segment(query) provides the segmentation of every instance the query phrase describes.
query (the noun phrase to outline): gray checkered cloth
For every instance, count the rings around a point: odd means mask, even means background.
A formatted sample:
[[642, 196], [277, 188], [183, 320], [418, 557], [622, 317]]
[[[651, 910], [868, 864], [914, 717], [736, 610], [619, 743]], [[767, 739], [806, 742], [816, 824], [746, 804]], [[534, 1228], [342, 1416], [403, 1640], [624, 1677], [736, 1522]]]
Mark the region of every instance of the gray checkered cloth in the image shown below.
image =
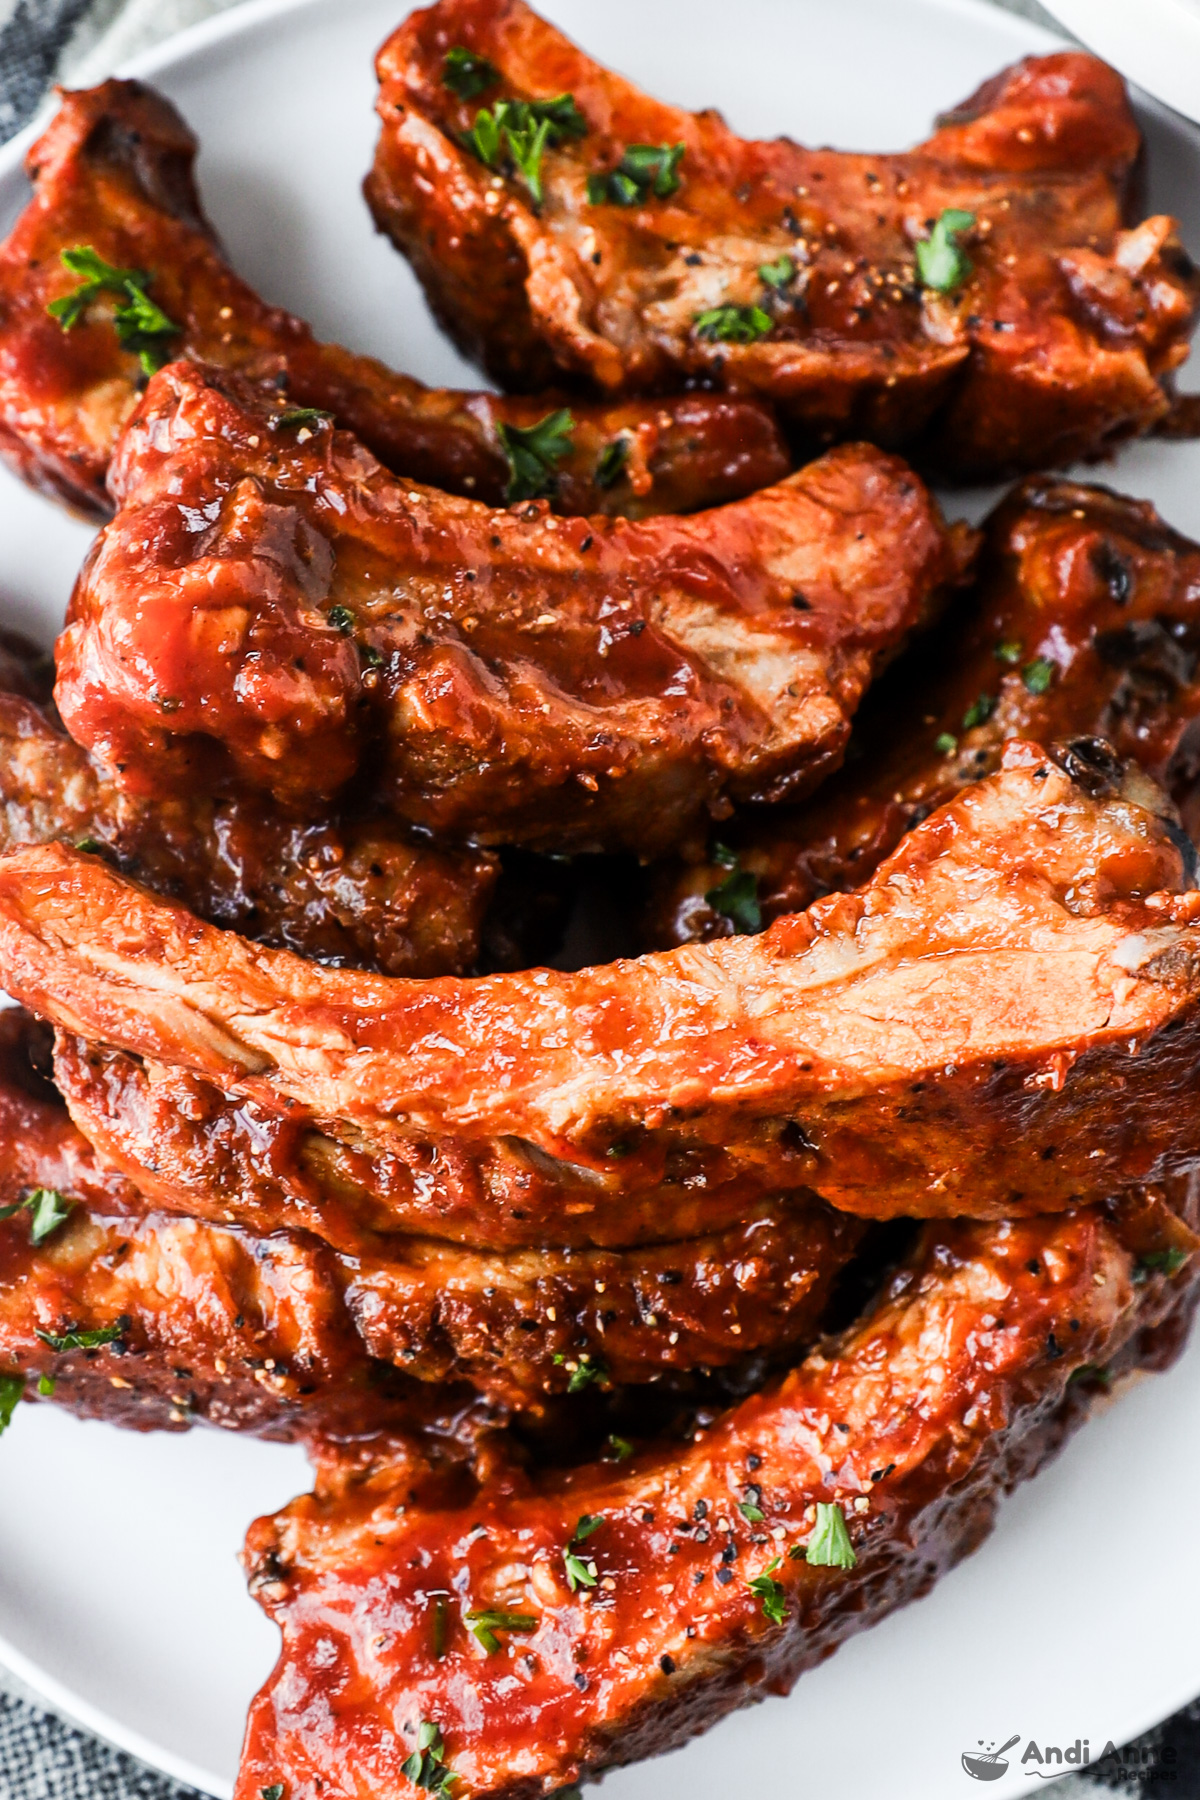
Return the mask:
[[[103, 78], [124, 59], [186, 25], [236, 4], [239, 0], [0, 0], [0, 143], [31, 119], [52, 79], [83, 86]], [[26, 1694], [0, 1668], [0, 1800], [200, 1800], [193, 1790], [179, 1788], [98, 1740], [67, 1725]], [[1059, 1800], [1095, 1800], [1102, 1791], [1134, 1794], [1146, 1790], [1146, 1773], [1168, 1773], [1161, 1760], [1165, 1745], [1174, 1753], [1168, 1762], [1176, 1777], [1167, 1788], [1174, 1800], [1200, 1800], [1200, 1705], [1198, 1701], [1130, 1747], [1138, 1754], [1119, 1771], [1071, 1776], [1054, 1786]], [[999, 5], [1051, 24], [1034, 0], [996, 0]], [[405, 10], [404, 0], [397, 0], [397, 17]]]

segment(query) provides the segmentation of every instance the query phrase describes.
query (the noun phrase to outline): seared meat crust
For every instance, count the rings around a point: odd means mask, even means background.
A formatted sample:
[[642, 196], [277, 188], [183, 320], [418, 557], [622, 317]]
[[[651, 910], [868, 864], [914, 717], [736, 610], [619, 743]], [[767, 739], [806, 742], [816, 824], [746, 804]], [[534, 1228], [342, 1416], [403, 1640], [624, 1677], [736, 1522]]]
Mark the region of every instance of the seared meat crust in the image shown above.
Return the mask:
[[593, 969], [418, 983], [325, 970], [284, 953], [253, 947], [143, 893], [94, 859], [56, 846], [19, 852], [0, 862], [0, 984], [67, 1031], [207, 1081], [356, 1155], [361, 1177], [387, 1165], [375, 1191], [401, 1229], [505, 1243], [559, 1241], [622, 1243], [675, 1236], [675, 1206], [714, 1201], [714, 1229], [733, 1205], [808, 1185], [837, 1207], [867, 1215], [998, 1217], [1068, 1207], [1096, 1189], [1162, 1179], [1195, 1165], [1200, 1137], [1189, 1095], [1200, 1071], [1200, 899], [1188, 892], [1178, 826], [1157, 816], [1158, 791], [1094, 743], [1064, 749], [1060, 766], [1034, 745], [1010, 744], [1001, 770], [916, 828], [860, 894], [833, 897], [753, 938], [732, 939]]
[[752, 499], [688, 519], [559, 521], [540, 503], [502, 512], [396, 481], [352, 438], [327, 428], [300, 430], [243, 384], [177, 363], [157, 374], [124, 437], [109, 480], [124, 509], [99, 537], [81, 576], [58, 648], [57, 701], [68, 728], [126, 788], [194, 793], [244, 784], [310, 811], [347, 787], [440, 834], [553, 848], [629, 848], [642, 855], [673, 844], [731, 797], [771, 799], [813, 786], [840, 759], [852, 714], [874, 673], [962, 575], [974, 534], [943, 525], [936, 504], [906, 466], [868, 447], [843, 448]]
[[387, 819], [328, 816], [315, 824], [289, 819], [268, 802], [246, 794], [216, 802], [203, 794], [156, 799], [130, 794], [105, 777], [34, 701], [0, 690], [0, 849], [61, 840], [111, 852], [122, 869], [160, 893], [181, 899], [204, 918], [325, 962], [374, 968], [395, 976], [468, 972], [479, 961], [481, 928], [499, 871], [497, 859], [486, 851], [435, 847]]
[[[446, 329], [504, 385], [526, 391], [563, 375], [612, 395], [702, 380], [733, 394], [767, 396], [808, 442], [860, 436], [914, 453], [959, 481], [1093, 457], [1164, 417], [1168, 373], [1186, 357], [1200, 285], [1167, 217], [1132, 224], [1127, 199], [1141, 140], [1119, 76], [1095, 59], [1072, 51], [1027, 59], [988, 82], [909, 154], [852, 154], [736, 138], [716, 111], [692, 114], [651, 99], [598, 65], [519, 0], [443, 0], [408, 17], [378, 54], [380, 134], [366, 193], [377, 223], [409, 257]], [[535, 101], [570, 93], [587, 131], [562, 131], [541, 157], [541, 204], [501, 152], [488, 167], [465, 143], [480, 112], [503, 100]], [[629, 148], [684, 146], [673, 193], [626, 192], [627, 204], [589, 200], [588, 184], [619, 166]], [[946, 291], [922, 285], [916, 247], [948, 209], [974, 218], [960, 242], [970, 266]], [[444, 79], [447, 53], [458, 46], [489, 61], [500, 74], [483, 95], [463, 100]], [[743, 308], [742, 334], [706, 333], [696, 322], [719, 307]]]
[[[1034, 479], [1011, 492], [987, 522], [977, 584], [933, 635], [917, 642], [868, 696], [855, 722], [846, 764], [809, 804], [728, 821], [719, 827], [720, 838], [754, 879], [763, 922], [805, 908], [822, 895], [862, 886], [910, 828], [962, 788], [997, 769], [1005, 742], [1016, 737], [1042, 742], [1099, 735], [1135, 761], [1167, 791], [1193, 841], [1200, 836], [1200, 547], [1166, 526], [1152, 506], [1093, 486]], [[708, 861], [667, 865], [656, 875], [647, 909], [646, 940], [655, 949], [729, 934], [734, 923], [705, 899], [729, 878], [729, 866]]]
[[[141, 83], [113, 80], [87, 91], [62, 93], [60, 111], [26, 158], [36, 193], [0, 252], [0, 452], [25, 480], [96, 516], [112, 510], [104, 483], [113, 447], [143, 385], [137, 355], [117, 342], [110, 298], [94, 303], [83, 322], [66, 333], [45, 309], [79, 280], [61, 265], [61, 252], [86, 244], [114, 266], [146, 271], [153, 299], [177, 327], [173, 351], [266, 382], [297, 406], [329, 410], [399, 474], [500, 505], [512, 472], [500, 434], [502, 426], [529, 427], [563, 403], [560, 395], [508, 400], [490, 394], [432, 390], [368, 357], [317, 341], [304, 321], [265, 303], [230, 269], [203, 212], [192, 174], [197, 141], [169, 101]], [[695, 393], [649, 402], [572, 403], [572, 450], [558, 467], [552, 503], [563, 512], [647, 514], [688, 510], [730, 500], [781, 478], [790, 465], [769, 409], [752, 399]], [[624, 463], [609, 482], [599, 478], [603, 457], [616, 457], [621, 446]]]
[[[325, 1473], [316, 1492], [252, 1526], [244, 1555], [252, 1590], [284, 1634], [279, 1663], [252, 1706], [235, 1800], [255, 1800], [265, 1786], [358, 1800], [365, 1770], [376, 1792], [396, 1792], [421, 1719], [440, 1726], [448, 1765], [479, 1800], [530, 1800], [609, 1766], [673, 1747], [737, 1706], [782, 1690], [850, 1635], [921, 1593], [988, 1534], [1001, 1494], [1035, 1471], [1088, 1411], [1087, 1369], [1161, 1362], [1160, 1321], [1187, 1317], [1196, 1295], [1191, 1268], [1170, 1280], [1139, 1263], [1145, 1241], [1099, 1207], [1051, 1218], [933, 1225], [867, 1321], [682, 1444], [659, 1444], [617, 1471], [597, 1464], [536, 1480], [492, 1470], [486, 1487], [465, 1497], [422, 1496], [409, 1468]], [[813, 1566], [791, 1555], [812, 1538], [816, 1503], [841, 1507], [858, 1566]], [[471, 1635], [469, 1614], [495, 1609], [528, 1617], [528, 1629], [497, 1631], [492, 1655]], [[774, 1624], [750, 1581], [773, 1580], [787, 1616]], [[596, 1569], [595, 1585], [568, 1584], [565, 1549]]]

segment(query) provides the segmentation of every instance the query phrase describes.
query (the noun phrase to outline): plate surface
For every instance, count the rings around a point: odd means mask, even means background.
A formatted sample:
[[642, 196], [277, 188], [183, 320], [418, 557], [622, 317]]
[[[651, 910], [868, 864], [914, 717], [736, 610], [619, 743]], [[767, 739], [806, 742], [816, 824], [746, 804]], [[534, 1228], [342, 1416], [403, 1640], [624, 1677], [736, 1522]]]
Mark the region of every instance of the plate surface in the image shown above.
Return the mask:
[[[1048, 1471], [1005, 1504], [994, 1537], [928, 1598], [854, 1641], [782, 1699], [737, 1717], [673, 1757], [611, 1776], [602, 1791], [613, 1800], [722, 1800], [742, 1792], [830, 1794], [842, 1800], [960, 1800], [973, 1789], [959, 1757], [1019, 1732], [1007, 1775], [987, 1789], [997, 1799], [1027, 1791], [1044, 1769], [1017, 1761], [1026, 1744], [1122, 1743], [1200, 1692], [1200, 1537], [1189, 1518], [1200, 1477], [1200, 1340], [1168, 1376], [1143, 1381], [1092, 1422]], [[0, 1446], [0, 1656], [58, 1707], [149, 1762], [218, 1796], [229, 1793], [246, 1702], [271, 1665], [275, 1635], [244, 1592], [234, 1557], [249, 1519], [308, 1485], [300, 1452], [198, 1431], [186, 1437], [142, 1438], [26, 1407]], [[200, 133], [202, 194], [235, 264], [266, 296], [307, 316], [319, 331], [435, 382], [473, 382], [472, 374], [434, 329], [408, 268], [374, 235], [358, 190], [374, 141], [372, 52], [402, 13], [405, 0], [257, 0], [141, 59], [133, 71], [162, 85]], [[546, 0], [544, 10], [596, 54], [663, 96], [691, 106], [719, 103], [737, 130], [868, 149], [900, 148], [926, 134], [931, 118], [1005, 63], [1051, 42], [1025, 21], [964, 0], [584, 0]], [[0, 472], [0, 605], [5, 619], [50, 639], [91, 533]], [[1101, 479], [1155, 501], [1173, 525], [1200, 536], [1200, 445], [1134, 446]], [[1151, 205], [1181, 215], [1191, 245], [1200, 246], [1200, 138], [1177, 120], [1149, 109]], [[0, 153], [0, 226], [6, 227], [25, 196], [18, 144]], [[976, 493], [951, 504], [977, 514], [987, 498]]]

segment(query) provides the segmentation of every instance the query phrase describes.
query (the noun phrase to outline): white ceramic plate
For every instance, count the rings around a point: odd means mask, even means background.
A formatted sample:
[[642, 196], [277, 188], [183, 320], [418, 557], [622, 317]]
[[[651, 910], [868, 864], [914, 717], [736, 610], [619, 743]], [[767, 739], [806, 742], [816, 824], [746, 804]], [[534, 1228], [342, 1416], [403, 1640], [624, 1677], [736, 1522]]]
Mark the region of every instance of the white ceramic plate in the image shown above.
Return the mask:
[[[603, 1791], [614, 1800], [725, 1800], [737, 1792], [810, 1793], [850, 1800], [960, 1800], [972, 1790], [959, 1755], [1013, 1735], [1055, 1745], [1122, 1743], [1200, 1692], [1200, 1538], [1191, 1519], [1200, 1476], [1200, 1341], [1170, 1375], [1143, 1382], [1090, 1425], [1050, 1470], [1007, 1503], [993, 1538], [930, 1596], [849, 1645], [784, 1699], [739, 1716], [672, 1758], [611, 1776]], [[142, 1439], [41, 1409], [24, 1408], [0, 1446], [0, 1656], [60, 1708], [155, 1765], [217, 1795], [229, 1793], [246, 1703], [271, 1664], [274, 1634], [245, 1594], [233, 1559], [247, 1522], [307, 1484], [300, 1453], [208, 1433]], [[374, 140], [372, 51], [401, 15], [406, 0], [268, 0], [231, 13], [141, 61], [134, 71], [162, 85], [200, 132], [203, 196], [236, 264], [266, 295], [308, 317], [320, 331], [436, 382], [473, 379], [432, 325], [408, 269], [373, 232], [358, 190]], [[545, 10], [598, 55], [662, 95], [692, 106], [718, 102], [738, 130], [862, 148], [899, 148], [925, 134], [933, 116], [1008, 61], [1050, 43], [1032, 25], [966, 0], [547, 0]], [[50, 639], [90, 534], [0, 472], [0, 605], [6, 618]], [[1172, 523], [1200, 536], [1200, 446], [1139, 445], [1103, 478], [1156, 501]], [[1150, 113], [1152, 203], [1183, 215], [1191, 243], [1200, 246], [1200, 139], [1166, 116]], [[17, 146], [0, 154], [0, 226], [25, 196]], [[1036, 1764], [1013, 1761], [993, 1796], [1028, 1792]]]

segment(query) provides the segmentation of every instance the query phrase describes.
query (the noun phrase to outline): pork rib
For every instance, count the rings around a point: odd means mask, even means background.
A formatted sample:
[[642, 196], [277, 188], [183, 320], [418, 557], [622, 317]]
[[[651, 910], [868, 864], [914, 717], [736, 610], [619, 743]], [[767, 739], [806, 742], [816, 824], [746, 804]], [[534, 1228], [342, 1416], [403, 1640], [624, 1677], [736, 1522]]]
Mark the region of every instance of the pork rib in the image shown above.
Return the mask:
[[70, 732], [127, 786], [191, 792], [242, 783], [309, 810], [355, 782], [402, 817], [443, 834], [553, 848], [628, 847], [643, 855], [678, 838], [731, 796], [774, 798], [815, 784], [840, 757], [852, 714], [871, 676], [962, 574], [974, 537], [962, 527], [944, 528], [936, 504], [904, 465], [867, 447], [843, 449], [746, 501], [688, 519], [561, 521], [537, 503], [506, 513], [396, 481], [354, 440], [325, 426], [296, 428], [283, 405], [263, 402], [243, 384], [178, 363], [157, 374], [124, 437], [110, 479], [123, 511], [101, 535], [80, 579], [58, 650], [57, 702]]
[[1200, 1054], [1200, 900], [1182, 889], [1192, 852], [1151, 785], [1093, 742], [1064, 748], [1060, 765], [1035, 746], [1010, 743], [1000, 773], [962, 794], [909, 836], [866, 888], [778, 922], [766, 933], [585, 970], [418, 983], [327, 970], [220, 932], [143, 893], [94, 859], [58, 846], [21, 851], [0, 862], [0, 986], [82, 1038], [194, 1074], [359, 1155], [399, 1228], [445, 1235], [448, 1226], [510, 1243], [515, 1222], [533, 1243], [585, 1239], [591, 1216], [606, 1243], [670, 1237], [677, 1196], [722, 1208], [807, 1185], [838, 1207], [863, 1214], [994, 1217], [1069, 1206], [1098, 1187], [1161, 1179], [1194, 1166], [1200, 1134], [1190, 1096]]
[[[366, 1791], [397, 1793], [422, 1720], [439, 1727], [446, 1764], [478, 1800], [529, 1800], [612, 1765], [673, 1747], [737, 1706], [782, 1690], [851, 1635], [926, 1589], [988, 1534], [1001, 1494], [1037, 1469], [1088, 1410], [1087, 1369], [1158, 1363], [1179, 1342], [1180, 1324], [1155, 1337], [1159, 1320], [1185, 1320], [1196, 1296], [1193, 1273], [1158, 1274], [1164, 1259], [1100, 1208], [1050, 1218], [929, 1226], [918, 1251], [866, 1322], [684, 1443], [655, 1445], [618, 1472], [594, 1464], [532, 1482], [514, 1473], [462, 1498], [423, 1498], [407, 1470], [336, 1479], [251, 1528], [244, 1557], [253, 1592], [284, 1633], [279, 1663], [252, 1706], [235, 1800], [256, 1800], [264, 1789], [355, 1800]], [[818, 1505], [839, 1509], [857, 1563], [852, 1569], [806, 1562]], [[471, 1617], [496, 1612], [519, 1621], [480, 1640]]]
[[998, 768], [1004, 743], [1016, 736], [1044, 743], [1079, 736], [1102, 736], [1164, 786], [1193, 839], [1200, 835], [1200, 547], [1171, 529], [1150, 505], [1090, 485], [1033, 479], [1009, 494], [987, 523], [976, 583], [934, 635], [915, 643], [870, 693], [856, 718], [846, 764], [808, 804], [728, 821], [719, 827], [722, 861], [666, 865], [655, 878], [647, 911], [645, 937], [655, 949], [730, 934], [735, 922], [722, 909], [722, 886], [739, 875], [752, 877], [762, 922], [805, 908], [823, 894], [862, 886], [910, 828], [963, 787]]
[[[692, 114], [651, 99], [594, 62], [520, 0], [441, 0], [410, 15], [378, 54], [380, 138], [366, 192], [377, 222], [410, 259], [446, 329], [504, 385], [527, 390], [565, 373], [608, 394], [647, 391], [698, 378], [734, 394], [767, 396], [810, 441], [857, 436], [914, 451], [961, 480], [1065, 463], [1147, 429], [1166, 413], [1168, 373], [1185, 358], [1200, 287], [1168, 217], [1154, 217], [1126, 230], [1128, 189], [1141, 141], [1119, 76], [1091, 57], [1071, 52], [1027, 59], [990, 80], [909, 154], [851, 154], [736, 138], [716, 111]], [[548, 102], [560, 101], [537, 167], [537, 196], [515, 162], [499, 104]], [[448, 54], [467, 51], [486, 85], [464, 98]], [[919, 250], [940, 225], [957, 222], [959, 237]]]
[[215, 801], [204, 795], [157, 799], [129, 794], [104, 776], [35, 701], [0, 691], [0, 848], [59, 840], [111, 852], [122, 869], [160, 893], [181, 898], [203, 917], [326, 962], [376, 968], [395, 976], [468, 972], [479, 963], [482, 925], [500, 873], [496, 856], [482, 850], [439, 849], [386, 819], [328, 816], [317, 822], [295, 821], [253, 795]]
[[[59, 113], [26, 158], [36, 193], [0, 252], [0, 451], [24, 479], [95, 515], [111, 510], [104, 482], [113, 447], [144, 380], [135, 350], [120, 344], [111, 315], [121, 296], [99, 295], [80, 323], [65, 331], [45, 309], [80, 283], [61, 262], [62, 252], [89, 247], [116, 269], [143, 272], [151, 298], [177, 330], [161, 340], [172, 351], [265, 381], [297, 406], [329, 410], [400, 474], [497, 505], [503, 501], [516, 473], [502, 430], [530, 428], [564, 403], [561, 396], [508, 400], [489, 394], [430, 389], [375, 360], [316, 340], [305, 322], [264, 302], [229, 266], [204, 215], [193, 177], [196, 140], [169, 100], [137, 82], [108, 81], [88, 91], [62, 93]], [[789, 461], [770, 412], [755, 400], [692, 392], [651, 403], [570, 404], [573, 424], [563, 457], [545, 462], [546, 489], [563, 512], [644, 514], [689, 510], [738, 497], [785, 475]]]

